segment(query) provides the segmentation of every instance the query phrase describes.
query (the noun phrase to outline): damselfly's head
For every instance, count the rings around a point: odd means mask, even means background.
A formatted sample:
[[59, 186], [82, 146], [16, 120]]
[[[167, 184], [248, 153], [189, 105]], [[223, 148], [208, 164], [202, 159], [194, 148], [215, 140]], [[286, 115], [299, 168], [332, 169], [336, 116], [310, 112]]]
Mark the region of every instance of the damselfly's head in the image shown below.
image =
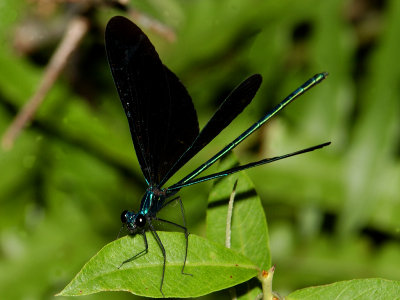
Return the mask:
[[146, 219], [143, 214], [137, 213], [137, 214], [133, 211], [128, 211], [126, 210], [121, 213], [121, 220], [124, 226], [125, 224], [127, 228], [130, 232], [131, 233], [135, 233], [137, 229], [143, 228], [146, 224]]

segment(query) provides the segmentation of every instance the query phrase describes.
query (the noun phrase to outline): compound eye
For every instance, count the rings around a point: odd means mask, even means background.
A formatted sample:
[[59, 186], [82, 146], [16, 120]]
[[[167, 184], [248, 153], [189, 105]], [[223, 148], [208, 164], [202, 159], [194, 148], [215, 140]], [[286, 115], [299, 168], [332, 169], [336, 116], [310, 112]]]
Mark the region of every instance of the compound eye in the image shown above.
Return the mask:
[[124, 210], [121, 214], [121, 220], [123, 224], [126, 224], [127, 222], [127, 218], [126, 214], [129, 212], [126, 210]]
[[144, 227], [146, 223], [146, 220], [144, 216], [140, 214], [138, 215], [137, 216], [135, 221], [135, 225], [138, 227]]

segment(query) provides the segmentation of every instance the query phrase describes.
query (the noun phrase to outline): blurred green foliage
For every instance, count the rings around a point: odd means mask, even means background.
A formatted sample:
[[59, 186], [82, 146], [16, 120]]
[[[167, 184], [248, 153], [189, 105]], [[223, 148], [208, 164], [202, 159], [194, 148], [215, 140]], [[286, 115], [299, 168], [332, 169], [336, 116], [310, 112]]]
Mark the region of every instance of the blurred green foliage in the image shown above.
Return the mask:
[[[228, 92], [250, 74], [261, 73], [265, 81], [252, 104], [229, 128], [176, 175], [175, 180], [209, 157], [299, 85], [316, 73], [326, 71], [331, 74], [325, 82], [303, 96], [235, 151], [242, 163], [289, 152], [330, 140], [332, 145], [319, 151], [248, 171], [263, 202], [268, 221], [272, 261], [276, 266], [273, 288], [284, 295], [298, 288], [353, 278], [378, 277], [400, 280], [400, 165], [399, 161], [400, 69], [397, 65], [397, 56], [400, 51], [400, 2], [395, 0], [300, 1], [224, 0], [150, 0], [131, 2], [134, 6], [175, 29], [178, 38], [173, 44], [147, 31], [162, 59], [183, 81], [193, 98], [202, 126]], [[120, 12], [100, 6], [91, 16], [93, 23], [90, 32], [45, 100], [32, 124], [22, 133], [11, 151], [0, 150], [0, 292], [1, 299], [49, 299], [63, 288], [90, 257], [106, 244], [116, 238], [120, 226], [119, 215], [123, 209], [137, 209], [145, 186], [132, 146], [128, 126], [113, 83], [104, 52], [103, 31], [108, 18]], [[18, 110], [34, 92], [41, 79], [45, 65], [61, 36], [56, 33], [62, 29], [75, 4], [46, 5], [20, 0], [2, 0], [0, 7], [0, 132], [4, 132]], [[181, 193], [191, 232], [204, 236], [207, 199], [211, 183], [206, 183], [184, 189]], [[40, 38], [52, 31], [54, 37], [28, 54], [17, 53], [19, 44], [34, 38], [33, 33], [15, 34], [23, 27], [34, 29], [38, 24]], [[129, 293], [106, 293], [89, 296], [85, 299], [133, 299]], [[180, 220], [175, 207], [162, 212], [171, 220]], [[221, 292], [208, 299], [228, 299], [228, 292]]]

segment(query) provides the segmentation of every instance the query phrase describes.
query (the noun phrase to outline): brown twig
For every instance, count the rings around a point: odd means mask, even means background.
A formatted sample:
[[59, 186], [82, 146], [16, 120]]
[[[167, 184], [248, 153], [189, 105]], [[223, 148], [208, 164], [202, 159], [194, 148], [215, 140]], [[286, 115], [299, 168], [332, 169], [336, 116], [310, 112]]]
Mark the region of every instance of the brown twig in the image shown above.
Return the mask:
[[147, 28], [150, 30], [163, 37], [169, 42], [174, 42], [176, 39], [176, 35], [174, 31], [173, 30], [157, 20], [135, 9], [132, 8], [128, 10], [128, 13], [132, 18], [134, 20], [145, 28]]
[[77, 16], [70, 21], [64, 36], [46, 68], [44, 75], [36, 92], [22, 108], [4, 134], [2, 140], [2, 145], [3, 149], [11, 149], [15, 140], [25, 126], [33, 117], [36, 111], [43, 101], [50, 88], [51, 88], [65, 66], [72, 53], [78, 46], [80, 42], [87, 32], [89, 28], [89, 22], [85, 17]]
[[152, 31], [165, 39], [169, 42], [174, 42], [176, 39], [176, 35], [174, 31], [170, 28], [157, 20], [149, 16], [138, 10], [131, 7], [128, 0], [109, 0], [107, 5], [113, 6], [127, 12], [128, 15], [137, 23], [144, 28], [148, 29]]

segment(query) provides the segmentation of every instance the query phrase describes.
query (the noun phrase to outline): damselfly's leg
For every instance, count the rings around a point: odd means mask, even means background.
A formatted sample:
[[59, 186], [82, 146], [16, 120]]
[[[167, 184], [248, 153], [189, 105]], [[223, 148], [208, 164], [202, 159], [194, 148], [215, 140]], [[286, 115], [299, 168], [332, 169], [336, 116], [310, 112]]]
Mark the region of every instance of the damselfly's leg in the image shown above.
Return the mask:
[[165, 207], [176, 200], [177, 200], [180, 205], [182, 218], [183, 222], [183, 226], [167, 220], [158, 218], [154, 218], [157, 220], [173, 225], [183, 230], [185, 235], [186, 243], [185, 254], [184, 263], [181, 272], [183, 274], [193, 276], [193, 274], [185, 273], [184, 270], [186, 264], [188, 247], [188, 239], [189, 233], [186, 226], [186, 223], [184, 211], [184, 207], [182, 202], [180, 196], [178, 196], [168, 201], [162, 205], [161, 209]]
[[122, 262], [120, 266], [117, 268], [119, 269], [126, 263], [130, 262], [141, 256], [145, 254], [147, 254], [148, 250], [148, 245], [147, 238], [145, 232], [146, 231], [142, 231], [142, 233], [141, 233], [144, 239], [145, 249], [141, 251], [132, 257]]
[[163, 297], [165, 297], [163, 292], [162, 291], [163, 283], [165, 274], [166, 262], [166, 254], [165, 249], [156, 231], [151, 223], [152, 222], [148, 222], [149, 226], [150, 229], [157, 241], [157, 242], [159, 245], [163, 255], [163, 265], [162, 276], [160, 286], [160, 291]]
[[183, 226], [167, 220], [159, 218], [155, 218], [155, 220], [156, 220], [170, 224], [176, 226], [184, 231], [185, 235], [186, 243], [185, 255], [184, 262], [181, 272], [182, 274], [187, 275], [193, 276], [193, 274], [187, 273], [184, 272], [184, 270], [186, 263], [188, 248], [188, 240], [189, 232], [188, 232], [186, 227]]

